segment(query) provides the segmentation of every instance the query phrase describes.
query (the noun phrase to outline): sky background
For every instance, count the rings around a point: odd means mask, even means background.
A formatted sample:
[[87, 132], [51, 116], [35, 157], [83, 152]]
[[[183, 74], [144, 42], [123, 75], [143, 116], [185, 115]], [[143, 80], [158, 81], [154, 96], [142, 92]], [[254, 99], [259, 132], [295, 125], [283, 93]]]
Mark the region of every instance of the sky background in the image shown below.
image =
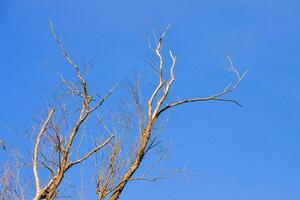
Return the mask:
[[[175, 98], [206, 96], [224, 88], [235, 77], [223, 70], [227, 65], [226, 56], [230, 55], [235, 65], [241, 72], [250, 69], [250, 73], [231, 97], [239, 100], [244, 107], [223, 103], [201, 103], [179, 107], [172, 111], [170, 119], [162, 137], [163, 141], [171, 145], [171, 152], [166, 165], [173, 167], [186, 165], [190, 176], [186, 177], [179, 175], [163, 181], [159, 185], [146, 183], [130, 183], [120, 199], [139, 200], [167, 199], [178, 200], [186, 199], [221, 200], [298, 200], [300, 196], [300, 125], [299, 121], [300, 101], [300, 58], [300, 2], [289, 0], [193, 0], [84, 0], [26, 0], [0, 0], [0, 106], [0, 138], [6, 141], [8, 150], [18, 149], [31, 149], [30, 143], [24, 142], [25, 132], [41, 109], [44, 109], [49, 97], [59, 83], [58, 71], [67, 77], [73, 74], [65, 63], [50, 34], [48, 18], [52, 19], [58, 33], [62, 33], [65, 46], [76, 62], [81, 65], [92, 60], [95, 65], [89, 76], [94, 89], [103, 93], [115, 83], [120, 82], [140, 70], [148, 76], [154, 76], [148, 66], [147, 60], [151, 54], [147, 46], [146, 35], [152, 36], [153, 31], [163, 30], [170, 21], [173, 25], [166, 39], [166, 49], [171, 49], [178, 58], [176, 69], [176, 81], [171, 95]], [[88, 190], [87, 200], [94, 197], [94, 188]], [[0, 151], [0, 159], [4, 161], [6, 152]], [[117, 101], [118, 93], [111, 101]], [[70, 173], [78, 173], [78, 168]], [[150, 94], [145, 91], [145, 96]]]

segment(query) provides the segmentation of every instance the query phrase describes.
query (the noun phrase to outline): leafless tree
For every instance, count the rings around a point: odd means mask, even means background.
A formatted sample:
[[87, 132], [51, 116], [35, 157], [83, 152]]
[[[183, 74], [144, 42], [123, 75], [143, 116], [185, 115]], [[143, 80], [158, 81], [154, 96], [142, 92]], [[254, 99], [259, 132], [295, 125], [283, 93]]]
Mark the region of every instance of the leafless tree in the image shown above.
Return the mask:
[[[60, 39], [55, 32], [52, 22], [50, 20], [51, 33], [64, 58], [71, 67], [75, 73], [76, 81], [68, 81], [61, 75], [61, 79], [66, 89], [66, 93], [72, 97], [80, 99], [80, 105], [74, 107], [74, 111], [69, 111], [62, 99], [59, 104], [59, 109], [50, 106], [46, 115], [40, 126], [34, 141], [32, 167], [35, 185], [35, 189], [34, 200], [38, 200], [45, 199], [49, 200], [54, 199], [58, 196], [58, 189], [62, 182], [67, 171], [73, 167], [85, 161], [89, 158], [94, 155], [96, 179], [96, 185], [95, 190], [99, 200], [115, 200], [119, 198], [127, 184], [131, 181], [148, 181], [153, 182], [163, 177], [159, 175], [150, 178], [146, 177], [156, 164], [151, 165], [140, 175], [136, 174], [146, 156], [159, 145], [158, 135], [153, 134], [154, 130], [160, 123], [163, 113], [180, 105], [191, 103], [209, 101], [219, 101], [233, 103], [241, 107], [241, 105], [238, 101], [227, 97], [226, 95], [235, 91], [247, 73], [247, 71], [241, 74], [234, 66], [230, 58], [228, 57], [229, 65], [229, 69], [235, 76], [235, 81], [220, 91], [207, 97], [197, 97], [189, 98], [169, 103], [168, 97], [172, 88], [175, 78], [175, 73], [176, 57], [171, 50], [168, 53], [170, 62], [167, 62], [163, 52], [165, 45], [165, 37], [170, 28], [170, 24], [157, 38], [154, 49], [150, 47], [156, 58], [156, 62], [152, 62], [152, 68], [157, 76], [157, 81], [152, 92], [147, 99], [145, 104], [142, 100], [140, 81], [128, 84], [128, 90], [135, 108], [134, 113], [130, 113], [126, 115], [121, 111], [122, 117], [113, 116], [110, 123], [97, 114], [98, 124], [101, 124], [102, 135], [104, 139], [100, 143], [95, 137], [95, 146], [82, 156], [78, 156], [78, 151], [81, 145], [80, 132], [88, 122], [92, 113], [95, 113], [107, 100], [118, 85], [113, 86], [104, 97], [100, 98], [90, 92], [89, 84], [83, 76], [79, 66], [75, 63], [65, 49]], [[24, 192], [19, 184], [17, 195], [14, 199], [24, 199]], [[2, 181], [9, 185], [11, 173], [7, 171]], [[39, 173], [41, 169], [48, 171], [48, 177]], [[164, 158], [163, 154], [156, 162], [160, 162]], [[14, 179], [18, 184], [19, 180], [15, 178]], [[135, 119], [130, 115], [136, 115]]]
[[[63, 122], [57, 122], [53, 119], [54, 115], [55, 109], [51, 108], [49, 110], [47, 116], [40, 129], [35, 141], [33, 155], [33, 171], [35, 182], [36, 194], [35, 192], [34, 200], [45, 199], [54, 199], [57, 194], [57, 190], [66, 172], [71, 168], [89, 158], [90, 156], [99, 151], [113, 139], [114, 135], [110, 135], [104, 142], [98, 144], [83, 156], [73, 161], [70, 160], [70, 154], [75, 150], [71, 149], [74, 145], [74, 140], [78, 134], [79, 130], [88, 119], [90, 115], [100, 107], [110, 96], [115, 86], [101, 99], [97, 100], [94, 96], [90, 95], [87, 83], [80, 71], [78, 66], [74, 63], [64, 48], [60, 40], [55, 33], [52, 22], [50, 20], [50, 25], [52, 34], [64, 57], [73, 69], [76, 74], [77, 79], [77, 83], [69, 82], [65, 81], [62, 77], [62, 80], [72, 95], [78, 96], [81, 100], [81, 104], [78, 114], [77, 119], [67, 135], [62, 133], [61, 132], [62, 124], [66, 121], [62, 117]], [[47, 139], [47, 144], [52, 144], [52, 151], [50, 154], [50, 158], [40, 150], [40, 144], [43, 136]], [[41, 185], [41, 179], [38, 171], [40, 165], [49, 170], [51, 174], [48, 180], [42, 180], [46, 183]]]
[[[129, 181], [145, 180], [152, 182], [160, 178], [159, 176], [148, 179], [143, 175], [140, 177], [134, 177], [135, 173], [141, 165], [144, 158], [149, 151], [157, 146], [157, 137], [152, 137], [153, 130], [162, 114], [172, 108], [188, 103], [210, 101], [217, 101], [230, 102], [240, 106], [242, 105], [234, 99], [226, 98], [225, 95], [234, 91], [239, 85], [247, 73], [247, 71], [242, 74], [234, 67], [229, 56], [228, 59], [230, 65], [228, 69], [234, 73], [236, 77], [234, 83], [230, 84], [221, 91], [210, 96], [206, 97], [200, 97], [190, 98], [169, 103], [165, 102], [168, 96], [175, 79], [175, 75], [174, 71], [176, 63], [176, 56], [169, 50], [169, 55], [171, 62], [169, 69], [168, 78], [163, 74], [166, 63], [162, 52], [164, 45], [164, 39], [166, 34], [169, 29], [170, 24], [160, 36], [157, 41], [155, 48], [153, 50], [158, 61], [158, 67], [152, 69], [156, 72], [158, 79], [156, 86], [148, 99], [146, 105], [142, 105], [140, 97], [139, 85], [130, 87], [130, 91], [134, 103], [136, 107], [138, 122], [138, 137], [131, 147], [131, 153], [122, 159], [117, 157], [122, 148], [122, 145], [118, 143], [114, 143], [109, 154], [109, 162], [105, 164], [104, 168], [106, 168], [98, 179], [97, 189], [98, 199], [101, 200], [107, 199], [111, 200], [115, 200], [119, 198], [123, 190]], [[119, 162], [123, 160], [127, 162]]]

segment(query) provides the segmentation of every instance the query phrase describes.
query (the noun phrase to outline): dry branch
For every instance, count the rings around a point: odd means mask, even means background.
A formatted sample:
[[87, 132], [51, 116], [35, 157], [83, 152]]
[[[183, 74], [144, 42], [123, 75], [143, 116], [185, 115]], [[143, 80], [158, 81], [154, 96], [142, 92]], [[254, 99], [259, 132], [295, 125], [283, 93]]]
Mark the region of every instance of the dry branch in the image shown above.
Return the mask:
[[[225, 98], [225, 95], [234, 91], [239, 85], [246, 75], [248, 71], [247, 71], [241, 75], [233, 65], [231, 60], [228, 56], [228, 60], [230, 64], [229, 70], [233, 72], [236, 76], [236, 81], [228, 86], [222, 91], [207, 97], [201, 98], [190, 98], [165, 105], [166, 100], [171, 90], [172, 85], [175, 80], [174, 70], [176, 63], [176, 56], [173, 55], [172, 51], [169, 51], [169, 55], [171, 59], [169, 78], [167, 81], [163, 74], [165, 66], [164, 58], [162, 52], [164, 44], [164, 38], [170, 26], [170, 24], [160, 36], [157, 42], [154, 52], [158, 61], [158, 69], [156, 70], [153, 63], [150, 64], [152, 68], [158, 76], [158, 82], [149, 98], [147, 102], [147, 112], [146, 116], [148, 116], [144, 126], [139, 126], [139, 137], [134, 150], [133, 158], [126, 170], [121, 176], [116, 178], [116, 172], [107, 175], [98, 180], [98, 184], [104, 180], [108, 180], [111, 175], [114, 177], [115, 182], [110, 182], [108, 181], [104, 187], [97, 187], [98, 200], [104, 200], [107, 196], [109, 200], [117, 200], [120, 196], [123, 190], [129, 181], [136, 180], [140, 180], [153, 182], [160, 179], [159, 177], [154, 177], [149, 179], [144, 176], [138, 177], [133, 177], [136, 172], [139, 168], [145, 156], [149, 151], [157, 146], [156, 137], [152, 138], [153, 129], [160, 115], [167, 110], [180, 105], [193, 102], [214, 101], [224, 101], [234, 103], [241, 106], [239, 102], [233, 99]], [[135, 90], [131, 88], [130, 90], [133, 94], [135, 105], [136, 103], [137, 110], [138, 122], [145, 120], [140, 118], [145, 115], [140, 113], [143, 110]]]
[[41, 128], [36, 140], [34, 150], [33, 166], [34, 178], [35, 176], [36, 193], [40, 193], [41, 189], [40, 182], [39, 174], [38, 173], [38, 161], [39, 147], [40, 141], [46, 129], [48, 124], [51, 119], [54, 112], [54, 109], [51, 109], [48, 114], [47, 118], [44, 123], [42, 127]]
[[[54, 110], [51, 110], [38, 135], [35, 143], [33, 164], [33, 168], [36, 185], [36, 191], [34, 200], [39, 200], [43, 199], [52, 200], [57, 196], [57, 190], [65, 174], [69, 169], [78, 164], [83, 162], [106, 146], [115, 137], [112, 135], [106, 139], [103, 143], [98, 145], [80, 158], [74, 161], [70, 161], [70, 156], [73, 151], [74, 142], [79, 131], [90, 115], [100, 107], [110, 96], [117, 85], [113, 86], [107, 94], [94, 105], [92, 106], [93, 96], [89, 94], [87, 82], [82, 75], [80, 69], [70, 57], [60, 40], [55, 33], [53, 23], [49, 20], [52, 35], [61, 51], [65, 59], [72, 67], [76, 73], [77, 78], [81, 87], [78, 88], [75, 83], [67, 81], [61, 76], [63, 82], [68, 89], [71, 90], [71, 94], [80, 97], [82, 102], [81, 107], [79, 110], [79, 114], [75, 123], [71, 129], [70, 133], [62, 133], [61, 124], [57, 125], [54, 121], [50, 121]], [[47, 133], [47, 139], [54, 147], [54, 148], [49, 159], [45, 154], [41, 153], [43, 159], [40, 164], [52, 174], [49, 180], [43, 180], [47, 183], [43, 186], [41, 186], [40, 179], [41, 179], [38, 173], [38, 163], [39, 145], [42, 137], [45, 133], [49, 123], [49, 133]], [[66, 114], [62, 112], [63, 116], [63, 121], [65, 121]], [[63, 107], [62, 111], [65, 112], [65, 106], [61, 106]], [[54, 134], [50, 135], [52, 131]], [[63, 135], [69, 135], [66, 137]], [[57, 157], [54, 156], [56, 153]]]

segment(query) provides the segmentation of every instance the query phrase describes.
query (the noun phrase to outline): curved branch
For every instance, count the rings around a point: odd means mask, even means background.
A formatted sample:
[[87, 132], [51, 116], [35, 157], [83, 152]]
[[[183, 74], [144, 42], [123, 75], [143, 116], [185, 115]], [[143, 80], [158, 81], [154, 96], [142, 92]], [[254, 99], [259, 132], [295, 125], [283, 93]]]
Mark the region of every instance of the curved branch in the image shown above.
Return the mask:
[[55, 110], [53, 109], [51, 109], [48, 113], [48, 115], [44, 123], [41, 128], [36, 140], [34, 150], [33, 167], [33, 171], [35, 180], [36, 190], [36, 194], [39, 194], [41, 190], [40, 183], [40, 179], [38, 173], [38, 162], [39, 144], [41, 139], [46, 129], [48, 124], [52, 117]]

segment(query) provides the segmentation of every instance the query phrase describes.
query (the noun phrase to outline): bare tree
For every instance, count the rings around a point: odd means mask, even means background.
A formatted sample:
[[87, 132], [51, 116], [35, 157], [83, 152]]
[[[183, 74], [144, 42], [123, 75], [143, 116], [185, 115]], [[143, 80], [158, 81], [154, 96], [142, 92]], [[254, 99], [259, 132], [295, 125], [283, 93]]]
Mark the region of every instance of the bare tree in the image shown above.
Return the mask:
[[[61, 132], [61, 125], [56, 123], [53, 117], [55, 110], [56, 109], [50, 108], [46, 118], [41, 127], [35, 142], [33, 156], [33, 170], [35, 181], [36, 192], [33, 200], [46, 199], [54, 199], [57, 194], [57, 189], [67, 171], [74, 166], [86, 160], [92, 155], [100, 150], [111, 141], [114, 135], [110, 135], [104, 142], [98, 144], [83, 156], [73, 161], [70, 160], [70, 155], [72, 151], [74, 140], [78, 134], [79, 130], [88, 119], [90, 115], [100, 107], [110, 96], [115, 86], [101, 99], [97, 100], [94, 96], [90, 95], [87, 84], [78, 67], [72, 60], [64, 48], [60, 40], [55, 33], [52, 22], [50, 20], [50, 25], [52, 34], [64, 57], [76, 73], [78, 84], [66, 81], [62, 78], [65, 85], [70, 91], [71, 94], [78, 96], [81, 100], [81, 105], [77, 119], [70, 132], [65, 137]], [[49, 159], [44, 154], [41, 161], [42, 165], [50, 171], [51, 176], [42, 187], [41, 184], [41, 180], [38, 172], [39, 164], [39, 154], [41, 153], [39, 149], [41, 138], [46, 135], [53, 144], [54, 150], [52, 155], [58, 155], [54, 158]], [[92, 104], [95, 100], [97, 102], [92, 105]]]
[[[164, 39], [166, 34], [169, 29], [170, 24], [163, 33], [159, 36], [156, 46], [153, 50], [158, 61], [158, 67], [153, 69], [156, 73], [158, 77], [157, 83], [152, 93], [148, 99], [146, 105], [141, 105], [139, 86], [133, 87], [135, 86], [130, 87], [130, 91], [134, 103], [136, 107], [138, 122], [138, 127], [139, 131], [137, 140], [133, 145], [130, 155], [122, 159], [117, 157], [118, 153], [122, 147], [119, 143], [115, 143], [111, 148], [109, 163], [105, 163], [106, 171], [98, 178], [97, 192], [99, 200], [103, 200], [107, 198], [110, 200], [115, 200], [119, 198], [127, 183], [130, 181], [144, 180], [153, 182], [160, 179], [160, 176], [148, 179], [142, 175], [141, 177], [134, 177], [134, 175], [141, 165], [144, 158], [149, 151], [157, 146], [157, 137], [152, 137], [153, 128], [155, 127], [161, 115], [168, 110], [177, 106], [189, 103], [209, 101], [217, 101], [230, 102], [240, 106], [242, 105], [234, 99], [226, 98], [225, 95], [234, 91], [239, 85], [247, 73], [247, 71], [242, 74], [234, 67], [230, 57], [227, 57], [230, 65], [228, 69], [234, 73], [236, 77], [234, 83], [230, 84], [221, 91], [210, 96], [206, 97], [200, 97], [190, 98], [167, 104], [166, 100], [169, 94], [175, 79], [174, 69], [176, 64], [176, 56], [169, 50], [169, 55], [171, 62], [169, 69], [168, 78], [164, 75], [165, 61], [162, 52], [164, 45]], [[129, 160], [126, 165], [119, 160]], [[146, 108], [144, 113], [143, 107], [145, 106]], [[119, 174], [121, 170], [123, 173]]]
[[[61, 79], [66, 89], [66, 93], [71, 96], [80, 100], [79, 106], [74, 106], [74, 111], [69, 111], [63, 100], [59, 99], [59, 104], [58, 109], [50, 106], [46, 115], [40, 125], [38, 133], [34, 141], [32, 168], [34, 176], [35, 188], [34, 200], [38, 200], [45, 199], [49, 200], [54, 199], [58, 196], [58, 189], [64, 179], [66, 172], [73, 167], [85, 161], [93, 155], [95, 160], [96, 186], [95, 190], [99, 200], [115, 200], [119, 198], [129, 181], [148, 181], [153, 182], [163, 177], [159, 175], [149, 178], [147, 176], [155, 164], [149, 166], [141, 175], [137, 175], [137, 171], [141, 166], [146, 155], [159, 145], [158, 136], [153, 134], [154, 128], [158, 126], [163, 113], [180, 105], [196, 102], [213, 101], [229, 102], [241, 106], [237, 100], [225, 97], [236, 89], [244, 78], [247, 72], [241, 74], [234, 66], [230, 58], [228, 56], [229, 66], [229, 70], [235, 74], [235, 81], [220, 91], [207, 97], [194, 97], [172, 102], [171, 103], [167, 100], [175, 80], [175, 73], [176, 57], [170, 50], [168, 53], [170, 62], [167, 62], [163, 52], [165, 44], [164, 41], [166, 35], [169, 30], [170, 24], [166, 29], [157, 39], [155, 48], [151, 48], [156, 58], [156, 62], [152, 63], [152, 67], [157, 76], [157, 81], [152, 92], [144, 104], [141, 95], [141, 88], [139, 79], [134, 83], [128, 84], [128, 89], [135, 109], [134, 113], [130, 113], [126, 115], [121, 111], [122, 117], [113, 116], [110, 123], [97, 114], [98, 122], [101, 126], [103, 140], [100, 143], [95, 137], [95, 146], [83, 155], [78, 157], [78, 151], [81, 145], [80, 133], [90, 118], [91, 114], [97, 111], [108, 99], [117, 85], [113, 86], [104, 97], [100, 98], [90, 92], [89, 85], [82, 73], [79, 67], [72, 59], [65, 49], [60, 39], [56, 34], [51, 20], [50, 25], [52, 35], [64, 58], [71, 67], [75, 73], [76, 81], [68, 81], [61, 75]], [[19, 184], [16, 199], [24, 199], [24, 192]], [[6, 172], [3, 180], [9, 185], [9, 177], [13, 173]], [[48, 177], [39, 173], [41, 169], [48, 171]], [[162, 160], [164, 156], [158, 157], [158, 163]], [[132, 115], [136, 116], [134, 120]], [[77, 156], [75, 160], [73, 155]]]

